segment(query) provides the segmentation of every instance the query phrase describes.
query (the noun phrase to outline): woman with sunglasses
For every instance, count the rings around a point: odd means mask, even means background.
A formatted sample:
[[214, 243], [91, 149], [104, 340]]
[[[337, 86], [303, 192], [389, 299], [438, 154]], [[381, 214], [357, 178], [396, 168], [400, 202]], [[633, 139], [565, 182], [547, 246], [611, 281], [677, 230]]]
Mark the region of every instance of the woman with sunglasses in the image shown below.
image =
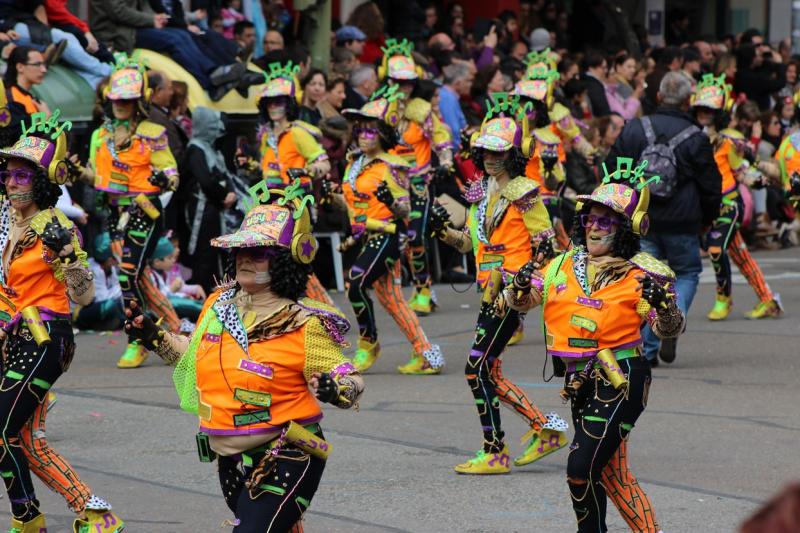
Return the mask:
[[[159, 330], [152, 320], [141, 314], [135, 304], [127, 309], [126, 329], [156, 351], [166, 362], [177, 365], [173, 377], [183, 408], [199, 418], [198, 450], [203, 463], [218, 459], [219, 480], [224, 499], [235, 516], [233, 532], [288, 532], [301, 520], [318, 488], [330, 448], [319, 425], [323, 415], [319, 401], [343, 408], [355, 407], [364, 388], [363, 379], [341, 351], [350, 324], [334, 309], [302, 296], [317, 248], [305, 203], [287, 188], [286, 195], [275, 189], [266, 194], [278, 203], [253, 206], [237, 232], [213, 239], [211, 245], [234, 252], [235, 272], [231, 282], [221, 285], [206, 301], [192, 339]], [[269, 201], [261, 191], [256, 201]]]
[[[121, 55], [104, 93], [107, 117], [103, 125], [94, 132], [91, 143], [89, 164], [82, 179], [92, 182], [109, 209], [108, 228], [112, 241], [112, 249], [120, 262], [120, 283], [126, 304], [136, 299], [149, 312], [164, 319], [173, 330], [179, 330], [180, 320], [171, 305], [143, 272], [163, 230], [163, 210], [161, 194], [176, 190], [178, 183], [177, 164], [169, 148], [165, 128], [147, 119], [148, 102], [151, 93], [143, 66], [134, 59]], [[118, 368], [135, 368], [140, 366], [148, 356], [147, 349], [130, 337], [126, 349], [117, 364]]]
[[370, 288], [374, 289], [380, 303], [393, 318], [413, 347], [411, 361], [397, 369], [403, 374], [438, 374], [444, 366], [444, 359], [438, 345], [432, 345], [422, 329], [419, 320], [404, 298], [399, 281], [401, 274], [400, 258], [405, 241], [405, 219], [410, 209], [407, 177], [408, 165], [402, 158], [386, 153], [397, 143], [396, 131], [386, 123], [387, 116], [396, 116], [396, 90], [382, 89], [360, 109], [346, 109], [342, 113], [355, 124], [353, 132], [359, 150], [351, 155], [344, 176], [341, 194], [330, 194], [331, 200], [348, 211], [352, 234], [345, 243], [346, 247], [359, 246], [359, 254], [347, 275], [349, 299], [355, 312], [359, 327], [359, 340], [353, 363], [362, 372], [370, 368], [378, 358], [380, 350], [373, 303], [368, 292]]
[[502, 374], [500, 357], [525, 315], [512, 309], [500, 310], [493, 304], [498, 293], [532, 257], [532, 242], [542, 253], [542, 260], [551, 255], [554, 233], [545, 207], [541, 201], [537, 185], [523, 175], [531, 147], [525, 141], [525, 129], [511, 116], [526, 119], [514, 100], [497, 99], [479, 132], [472, 139], [472, 152], [476, 167], [483, 172], [482, 179], [476, 181], [467, 194], [467, 199], [472, 202], [465, 231], [450, 227], [448, 214], [441, 205], [435, 204], [431, 213], [431, 227], [438, 237], [464, 254], [473, 250], [476, 259], [477, 281], [483, 292], [474, 341], [469, 353], [465, 370], [466, 378], [475, 400], [483, 433], [483, 446], [474, 457], [454, 468], [460, 474], [502, 474], [510, 471], [509, 448], [505, 441], [500, 416], [500, 402], [523, 418], [531, 430], [521, 439], [527, 444], [524, 452], [513, 461], [516, 466], [527, 465], [566, 446], [566, 423], [555, 413], [544, 415], [520, 388]]
[[642, 356], [641, 326], [647, 322], [659, 338], [675, 338], [682, 332], [684, 318], [675, 301], [673, 288], [675, 277], [671, 270], [648, 254], [639, 252], [640, 238], [646, 231], [649, 193], [646, 185], [640, 185], [631, 158], [618, 158], [616, 170], [590, 195], [580, 195], [572, 236], [573, 249], [553, 259], [541, 273], [536, 262], [527, 266], [521, 280], [503, 293], [505, 303], [524, 312], [542, 303], [547, 354], [553, 359], [556, 375], [566, 377], [562, 398], [570, 401], [575, 432], [567, 464], [567, 479], [579, 532], [601, 533], [606, 531], [606, 499], [610, 498], [633, 532], [656, 533], [659, 529], [651, 503], [628, 468], [627, 445], [630, 432], [646, 406], [651, 380], [650, 364]]
[[110, 505], [93, 494], [67, 461], [48, 445], [44, 435], [49, 390], [70, 365], [75, 349], [69, 301], [86, 306], [93, 300], [94, 284], [77, 229], [55, 205], [69, 173], [66, 157], [66, 130], [72, 125], [46, 119], [44, 113], [35, 113], [20, 139], [12, 146], [0, 150], [0, 239], [0, 340], [3, 344], [2, 379], [0, 383], [0, 424], [3, 428], [0, 467], [11, 505], [12, 520], [11, 531], [22, 533], [38, 533], [46, 529], [45, 518], [40, 509], [31, 478], [32, 471], [50, 488], [63, 496], [71, 510], [78, 514], [73, 526], [74, 531], [120, 532], [125, 524], [110, 511]]
[[[268, 78], [258, 102], [258, 106], [262, 123], [257, 134], [259, 139], [262, 175], [270, 188], [280, 188], [288, 186], [293, 181], [288, 172], [292, 169], [305, 169], [306, 173], [301, 179], [301, 183], [308, 192], [312, 188], [311, 179], [321, 179], [329, 173], [331, 167], [326, 151], [321, 145], [322, 133], [317, 127], [297, 119], [300, 113], [299, 102], [302, 98], [296, 77], [299, 67], [292, 67], [291, 62], [286, 65], [275, 63], [270, 64]], [[317, 277], [312, 272], [306, 291], [308, 296], [329, 306], [336, 306]]]

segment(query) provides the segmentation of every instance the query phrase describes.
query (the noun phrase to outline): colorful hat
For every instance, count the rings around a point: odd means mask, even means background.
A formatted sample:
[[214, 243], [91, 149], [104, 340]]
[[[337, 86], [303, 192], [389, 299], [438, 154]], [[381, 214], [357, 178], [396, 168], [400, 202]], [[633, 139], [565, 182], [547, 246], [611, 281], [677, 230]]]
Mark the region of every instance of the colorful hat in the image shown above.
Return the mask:
[[0, 149], [0, 159], [10, 159], [14, 158], [26, 160], [46, 170], [50, 181], [59, 185], [67, 182], [69, 178], [68, 166], [65, 160], [67, 153], [67, 146], [66, 131], [70, 130], [72, 126], [71, 121], [58, 122], [61, 111], [56, 108], [48, 119], [44, 112], [32, 113], [30, 126], [27, 128], [23, 119], [22, 124], [22, 135], [11, 148]]
[[265, 79], [265, 85], [258, 99], [266, 98], [289, 97], [294, 97], [299, 104], [302, 100], [302, 92], [299, 88], [299, 83], [296, 75], [300, 72], [300, 65], [295, 65], [290, 61], [284, 65], [280, 63], [272, 63], [268, 65], [268, 71], [264, 73]]
[[526, 107], [520, 105], [518, 96], [505, 93], [493, 93], [492, 98], [493, 102], [486, 115], [479, 132], [474, 133], [470, 143], [472, 147], [481, 148], [492, 151], [507, 151], [515, 147], [521, 148], [526, 157], [530, 156], [533, 144], [532, 138], [529, 134], [525, 114]]
[[93, 255], [96, 262], [102, 263], [113, 256], [111, 244], [110, 234], [106, 231], [97, 235], [94, 240], [93, 249]]
[[529, 78], [535, 69], [543, 67], [550, 70], [557, 70], [557, 60], [558, 56], [547, 47], [540, 51], [532, 51], [526, 55], [524, 62], [526, 69], [526, 73], [524, 78]]
[[514, 93], [521, 96], [546, 103], [549, 107], [552, 104], [554, 87], [560, 76], [556, 69], [546, 62], [539, 62], [528, 67], [525, 78], [516, 84]]
[[175, 249], [172, 243], [166, 236], [160, 237], [152, 254], [151, 259], [163, 259], [167, 257], [173, 253]]
[[138, 59], [138, 54], [129, 57], [126, 53], [118, 53], [114, 55], [116, 60], [115, 68], [110, 77], [108, 85], [104, 90], [104, 94], [107, 99], [112, 101], [127, 100], [135, 100], [143, 98], [148, 102], [151, 94], [145, 73], [145, 67]]
[[374, 119], [381, 120], [394, 127], [398, 125], [400, 118], [397, 101], [402, 96], [397, 85], [388, 86], [384, 85], [375, 92], [370, 99], [359, 109], [350, 108], [342, 110], [342, 115], [351, 120], [359, 118]]
[[302, 264], [309, 264], [315, 257], [318, 244], [311, 231], [310, 215], [305, 205], [314, 201], [312, 196], [305, 195], [298, 179], [284, 190], [268, 189], [267, 184], [263, 181], [250, 188], [251, 204], [255, 204], [247, 213], [243, 222], [237, 232], [212, 239], [212, 246], [225, 249], [257, 247], [278, 247], [290, 250], [295, 261]]
[[609, 173], [604, 162], [603, 165], [604, 177], [601, 184], [589, 195], [580, 195], [575, 198], [579, 201], [575, 209], [580, 210], [585, 202], [593, 202], [603, 205], [628, 218], [631, 222], [634, 233], [644, 236], [649, 228], [649, 219], [647, 212], [649, 205], [649, 192], [648, 183], [661, 180], [659, 176], [652, 176], [645, 181], [644, 173], [649, 161], [642, 161], [638, 166], [634, 167], [632, 158], [618, 157], [616, 170]]
[[691, 103], [692, 107], [703, 107], [711, 109], [729, 111], [733, 105], [732, 88], [730, 84], [726, 83], [725, 75], [721, 74], [717, 77], [710, 73], [704, 75], [698, 84], [691, 98]]
[[384, 54], [381, 64], [378, 69], [378, 77], [380, 81], [387, 77], [397, 80], [416, 80], [422, 77], [422, 71], [420, 67], [416, 65], [412, 55], [414, 44], [406, 39], [399, 41], [395, 39], [388, 39], [382, 50]]

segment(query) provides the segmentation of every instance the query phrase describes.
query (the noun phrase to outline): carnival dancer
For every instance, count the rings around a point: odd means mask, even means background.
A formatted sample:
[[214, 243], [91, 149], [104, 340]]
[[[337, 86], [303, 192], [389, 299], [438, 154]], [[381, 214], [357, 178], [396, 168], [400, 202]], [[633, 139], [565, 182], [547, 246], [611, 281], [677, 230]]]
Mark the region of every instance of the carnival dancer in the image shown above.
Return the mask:
[[206, 301], [192, 340], [159, 329], [149, 318], [141, 314], [135, 303], [127, 310], [126, 329], [156, 351], [166, 362], [177, 365], [173, 376], [183, 409], [199, 416], [198, 450], [202, 461], [218, 460], [219, 482], [225, 501], [235, 516], [233, 532], [286, 532], [300, 521], [317, 490], [331, 446], [325, 439], [319, 423], [323, 416], [318, 400], [343, 408], [355, 407], [364, 388], [363, 378], [341, 352], [349, 322], [335, 310], [311, 299], [301, 299], [318, 245], [312, 234], [307, 202], [299, 185], [282, 190], [267, 190], [264, 183], [252, 190], [256, 205], [249, 210], [238, 232], [213, 239], [213, 245], [234, 252], [236, 269], [235, 279], [219, 287]]
[[431, 344], [421, 327], [418, 318], [411, 309], [403, 296], [400, 283], [401, 271], [400, 259], [405, 240], [405, 218], [410, 210], [406, 174], [409, 167], [403, 158], [386, 153], [397, 143], [397, 134], [390, 124], [398, 120], [397, 105], [400, 94], [396, 86], [380, 88], [361, 109], [348, 109], [343, 112], [354, 125], [353, 132], [358, 144], [358, 152], [351, 153], [342, 184], [342, 194], [333, 193], [329, 196], [336, 204], [348, 210], [352, 234], [345, 243], [346, 247], [359, 246], [359, 254], [347, 275], [348, 297], [356, 315], [359, 327], [359, 342], [353, 362], [363, 372], [373, 365], [380, 353], [373, 302], [368, 293], [370, 288], [374, 289], [379, 302], [393, 318], [413, 347], [411, 360], [397, 369], [404, 374], [438, 374], [444, 366], [444, 359], [439, 346]]
[[78, 515], [73, 525], [74, 532], [121, 532], [125, 523], [111, 512], [111, 506], [93, 494], [65, 459], [49, 446], [45, 437], [45, 422], [48, 406], [48, 392], [58, 378], [68, 369], [75, 350], [69, 302], [87, 306], [94, 296], [93, 278], [75, 226], [55, 205], [70, 172], [66, 157], [66, 132], [72, 127], [70, 122], [58, 123], [59, 111], [55, 110], [48, 120], [44, 112], [33, 114], [28, 127], [23, 123], [23, 135], [13, 146], [0, 150], [0, 190], [4, 197], [0, 202], [0, 247], [2, 254], [0, 265], [0, 335], [5, 343], [0, 386], [0, 417], [3, 426], [0, 471], [9, 496], [12, 516], [11, 531], [19, 533], [38, 533], [46, 530], [45, 517], [41, 512], [31, 479], [32, 471], [50, 488], [63, 496], [71, 510]]
[[[143, 273], [152, 252], [163, 231], [163, 210], [160, 194], [176, 190], [178, 183], [177, 164], [169, 149], [165, 128], [146, 119], [150, 94], [144, 67], [135, 56], [129, 58], [124, 54], [117, 54], [117, 62], [103, 95], [111, 108], [103, 125], [94, 132], [91, 140], [90, 163], [83, 170], [82, 179], [92, 182], [101, 195], [110, 212], [108, 227], [112, 241], [112, 248], [120, 263], [119, 279], [126, 304], [135, 299], [149, 312], [164, 319], [175, 332], [180, 329], [180, 320], [169, 302]], [[140, 366], [148, 356], [147, 350], [134, 339], [129, 338], [127, 348], [117, 364], [118, 368], [135, 368]]]
[[[415, 87], [421, 76], [421, 68], [416, 65], [412, 56], [413, 44], [404, 38], [401, 42], [390, 38], [383, 49], [384, 56], [378, 71], [379, 77], [389, 85], [398, 87], [397, 120], [390, 125], [396, 128], [399, 135], [399, 144], [390, 152], [404, 158], [410, 167], [408, 171], [411, 207], [408, 217], [408, 253], [415, 289], [409, 304], [416, 313], [423, 316], [430, 314], [435, 307], [435, 298], [432, 294], [429, 259], [425, 250], [429, 236], [428, 224], [432, 198], [431, 181], [435, 174], [445, 176], [452, 173], [454, 168], [451, 138], [451, 133], [432, 110], [431, 103], [415, 95]], [[433, 168], [433, 154], [438, 159], [438, 166]]]
[[610, 498], [633, 532], [656, 533], [659, 529], [652, 505], [627, 465], [627, 446], [630, 432], [646, 406], [651, 380], [650, 365], [642, 355], [641, 325], [646, 321], [660, 338], [677, 337], [683, 329], [684, 318], [675, 301], [673, 271], [649, 255], [639, 251], [639, 240], [648, 228], [647, 210], [650, 192], [640, 175], [646, 163], [634, 168], [631, 158], [617, 158], [617, 168], [610, 174], [605, 170], [604, 182], [590, 195], [580, 196], [572, 235], [573, 249], [553, 259], [542, 273], [534, 263], [526, 266], [533, 274], [533, 287], [524, 277], [504, 292], [504, 303], [523, 312], [542, 302], [547, 354], [552, 357], [557, 376], [566, 376], [562, 398], [570, 401], [575, 432], [567, 465], [567, 479], [579, 532], [606, 532], [606, 497]]
[[[292, 169], [305, 169], [306, 173], [301, 179], [301, 184], [310, 192], [312, 179], [318, 179], [327, 175], [331, 167], [327, 154], [321, 144], [322, 134], [318, 128], [299, 119], [299, 105], [302, 100], [302, 92], [296, 77], [301, 68], [289, 62], [285, 65], [274, 63], [270, 64], [266, 75], [267, 82], [259, 98], [258, 106], [262, 123], [258, 132], [263, 177], [271, 188], [288, 186], [292, 180], [290, 176]], [[317, 277], [312, 272], [306, 292], [307, 296], [331, 306], [336, 306]]]
[[565, 446], [567, 425], [556, 413], [550, 413], [545, 417], [521, 389], [502, 374], [500, 357], [523, 316], [515, 310], [498, 311], [493, 303], [502, 288], [532, 257], [532, 241], [541, 250], [553, 249], [549, 244], [553, 231], [546, 209], [539, 197], [537, 185], [523, 174], [530, 153], [532, 140], [527, 134], [524, 115], [516, 97], [498, 94], [479, 132], [473, 136], [471, 143], [475, 165], [484, 173], [483, 178], [474, 182], [466, 198], [472, 202], [465, 231], [455, 229], [450, 225], [447, 213], [441, 205], [435, 204], [432, 210], [431, 227], [438, 237], [461, 252], [475, 251], [478, 286], [484, 291], [476, 326], [476, 335], [465, 366], [466, 378], [474, 397], [483, 430], [484, 445], [475, 457], [455, 467], [456, 472], [464, 474], [502, 474], [510, 471], [509, 452], [501, 425], [499, 407], [501, 402], [522, 417], [531, 429], [521, 440], [527, 444], [525, 451], [513, 461], [518, 466], [529, 464]]
[[757, 319], [780, 316], [782, 309], [779, 295], [773, 293], [768, 285], [760, 268], [750, 253], [739, 231], [744, 212], [743, 202], [738, 189], [740, 181], [751, 187], [764, 187], [768, 180], [765, 173], [777, 178], [779, 171], [777, 166], [765, 160], [753, 166], [745, 159], [746, 141], [742, 133], [726, 126], [730, 120], [730, 110], [733, 105], [731, 86], [726, 83], [724, 75], [706, 74], [697, 86], [691, 103], [696, 119], [704, 128], [714, 146], [715, 160], [722, 176], [722, 200], [719, 217], [714, 221], [707, 235], [708, 252], [716, 275], [716, 298], [714, 306], [706, 316], [713, 321], [725, 320], [729, 315], [732, 305], [732, 275], [730, 263], [731, 257], [757, 295], [759, 302], [752, 311], [745, 314], [746, 318]]

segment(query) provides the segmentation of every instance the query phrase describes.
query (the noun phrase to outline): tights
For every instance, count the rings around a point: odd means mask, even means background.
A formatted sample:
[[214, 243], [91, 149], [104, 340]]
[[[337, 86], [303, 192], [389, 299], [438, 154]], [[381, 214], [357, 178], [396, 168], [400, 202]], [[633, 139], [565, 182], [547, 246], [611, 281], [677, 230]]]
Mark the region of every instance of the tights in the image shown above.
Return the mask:
[[[627, 459], [627, 439], [636, 421], [646, 407], [651, 380], [650, 365], [642, 356], [621, 360], [619, 364], [629, 381], [628, 390], [616, 390], [606, 381], [599, 370], [594, 370], [592, 378], [588, 379], [578, 392], [578, 397], [572, 401], [571, 408], [575, 431], [567, 466], [567, 480], [578, 525], [578, 532], [595, 533], [607, 532], [606, 519], [607, 497], [611, 499], [633, 532], [655, 533], [659, 530], [651, 503], [628, 468]], [[567, 374], [567, 383], [572, 375]]]
[[423, 189], [423, 194], [419, 195], [412, 188], [411, 199], [411, 211], [409, 217], [409, 228], [408, 232], [409, 238], [410, 265], [414, 283], [417, 289], [424, 288], [430, 286], [430, 272], [426, 248], [426, 239], [430, 215], [431, 201], [430, 194]]
[[[218, 460], [218, 469], [220, 484], [227, 505], [235, 515], [238, 522], [233, 533], [282, 533], [298, 530], [298, 525], [309, 505], [319, 485], [326, 462], [290, 446], [284, 446], [278, 455], [273, 469], [259, 481], [258, 487], [252, 491], [245, 486], [245, 481], [253, 475], [254, 467], [242, 466], [241, 455], [229, 456], [220, 456]], [[253, 465], [257, 466], [264, 452], [253, 457]]]
[[501, 402], [521, 416], [531, 428], [540, 431], [546, 419], [540, 411], [529, 399], [525, 393], [502, 374], [500, 357], [511, 337], [519, 325], [521, 316], [517, 311], [508, 309], [504, 316], [496, 316], [491, 305], [483, 302], [477, 321], [475, 341], [472, 346], [465, 369], [466, 379], [473, 393], [484, 435], [484, 451], [494, 453], [499, 452], [503, 447], [504, 433], [501, 428], [499, 406]]
[[406, 301], [400, 287], [400, 264], [398, 260], [400, 255], [397, 235], [378, 233], [372, 233], [368, 238], [347, 276], [348, 296], [357, 318], [360, 336], [374, 342], [377, 338], [377, 328], [375, 319], [373, 302], [368, 293], [369, 288], [373, 288], [380, 303], [392, 317], [413, 346], [416, 353], [421, 354], [430, 349], [431, 345], [421, 327], [419, 320]]

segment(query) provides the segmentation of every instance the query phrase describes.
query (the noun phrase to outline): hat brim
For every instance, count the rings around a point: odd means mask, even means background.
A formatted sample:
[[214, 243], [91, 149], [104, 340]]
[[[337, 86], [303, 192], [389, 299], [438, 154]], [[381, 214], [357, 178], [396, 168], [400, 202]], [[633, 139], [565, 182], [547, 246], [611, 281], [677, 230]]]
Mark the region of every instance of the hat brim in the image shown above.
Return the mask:
[[630, 218], [627, 213], [626, 213], [607, 198], [603, 198], [590, 195], [578, 195], [575, 199], [584, 203], [595, 203], [607, 207], [616, 213], [626, 218]]
[[41, 162], [28, 153], [16, 150], [12, 149], [0, 149], [0, 159], [4, 160], [9, 159], [21, 159], [29, 162], [40, 168], [44, 168]]
[[360, 118], [364, 118], [372, 120], [377, 120], [379, 121], [383, 119], [378, 116], [371, 115], [362, 111], [361, 109], [352, 108], [348, 108], [341, 111], [342, 116], [350, 120], [354, 120]]
[[473, 146], [477, 148], [480, 148], [495, 152], [505, 152], [510, 150], [515, 146], [506, 140], [499, 137], [488, 135], [483, 135], [474, 141]]
[[265, 236], [263, 233], [251, 230], [241, 230], [234, 233], [218, 237], [211, 240], [212, 247], [227, 249], [240, 248], [265, 247], [279, 247], [288, 248], [281, 244], [275, 239]]

